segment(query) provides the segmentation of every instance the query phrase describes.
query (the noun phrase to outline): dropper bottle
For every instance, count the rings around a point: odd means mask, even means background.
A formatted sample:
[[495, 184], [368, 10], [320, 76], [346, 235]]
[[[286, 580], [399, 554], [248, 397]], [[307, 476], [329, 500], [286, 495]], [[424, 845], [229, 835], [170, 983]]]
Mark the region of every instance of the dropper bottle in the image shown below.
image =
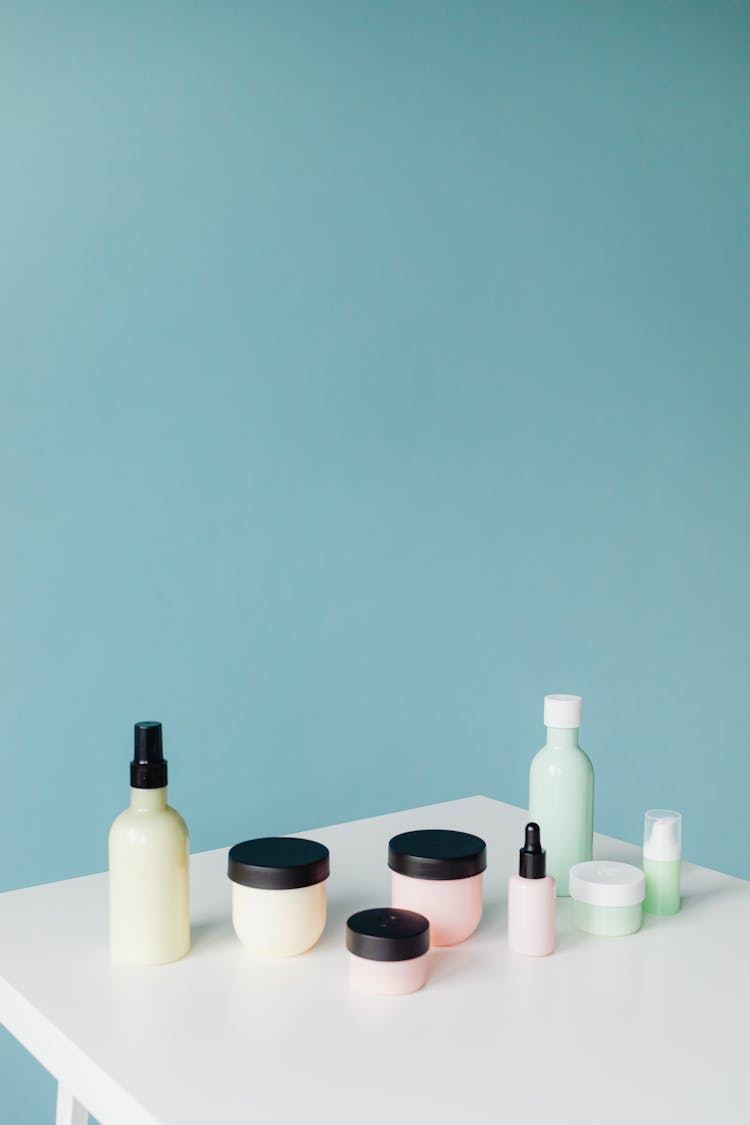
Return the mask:
[[525, 842], [519, 853], [519, 873], [510, 877], [508, 889], [508, 945], [515, 952], [531, 956], [544, 956], [554, 952], [555, 942], [556, 887], [554, 878], [546, 874], [546, 853], [541, 844], [539, 825], [532, 821], [525, 827]]
[[134, 756], [130, 766], [131, 805], [116, 818], [109, 833], [110, 923], [110, 950], [113, 961], [123, 964], [140, 965], [160, 964], [178, 959], [188, 952], [190, 944], [189, 911], [189, 842], [187, 826], [178, 812], [167, 804], [167, 763], [163, 755], [161, 722], [140, 722], [135, 725]]

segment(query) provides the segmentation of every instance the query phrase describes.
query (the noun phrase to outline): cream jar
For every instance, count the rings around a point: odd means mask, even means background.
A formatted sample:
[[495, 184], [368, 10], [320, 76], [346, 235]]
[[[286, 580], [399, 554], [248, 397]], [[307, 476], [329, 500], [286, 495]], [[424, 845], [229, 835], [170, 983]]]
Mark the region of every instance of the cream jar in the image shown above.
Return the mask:
[[310, 840], [293, 837], [269, 837], [237, 843], [229, 851], [228, 874], [232, 884], [232, 915], [235, 932], [244, 946], [255, 954], [282, 957], [300, 954], [314, 946], [323, 932], [326, 920], [326, 881], [329, 875], [329, 851], [324, 845]]
[[428, 954], [430, 943], [430, 926], [426, 917], [411, 911], [384, 907], [365, 910], [352, 915], [347, 921], [346, 942], [349, 953], [349, 976], [352, 987], [383, 995], [401, 995], [417, 991], [425, 984], [428, 973]]
[[642, 870], [632, 865], [616, 861], [594, 860], [576, 864], [570, 869], [569, 880], [570, 894], [573, 901], [573, 922], [578, 929], [600, 936], [624, 936], [640, 930], [642, 919], [642, 905], [645, 894], [645, 882]]
[[393, 907], [417, 912], [429, 918], [432, 945], [449, 946], [465, 941], [478, 926], [483, 910], [483, 872], [486, 867], [486, 843], [480, 838], [468, 833], [446, 830], [417, 830], [399, 834], [390, 840], [388, 862], [392, 872], [391, 901]]

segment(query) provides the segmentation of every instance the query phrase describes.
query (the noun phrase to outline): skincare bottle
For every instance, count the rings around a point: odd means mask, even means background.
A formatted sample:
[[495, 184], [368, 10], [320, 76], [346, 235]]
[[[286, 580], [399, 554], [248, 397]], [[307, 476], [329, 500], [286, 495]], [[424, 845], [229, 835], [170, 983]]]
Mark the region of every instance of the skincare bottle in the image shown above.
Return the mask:
[[594, 776], [591, 761], [577, 743], [581, 723], [582, 701], [580, 696], [558, 694], [544, 696], [544, 722], [547, 729], [547, 743], [536, 755], [531, 764], [529, 790], [529, 815], [540, 827], [547, 854], [547, 870], [555, 880], [559, 896], [569, 896], [568, 874], [572, 865], [592, 859], [593, 835], [593, 798]]
[[181, 816], [167, 804], [167, 762], [163, 759], [161, 723], [142, 722], [135, 725], [135, 750], [131, 768], [131, 804], [113, 823], [109, 836], [110, 948], [112, 960], [120, 964], [149, 965], [173, 961], [188, 953], [190, 942], [189, 915], [189, 843], [187, 826]]
[[681, 846], [681, 813], [665, 810], [650, 810], [645, 813], [643, 856], [643, 870], [645, 878], [645, 897], [643, 907], [646, 912], [655, 915], [674, 915], [680, 910]]
[[546, 854], [541, 845], [539, 826], [533, 822], [526, 824], [524, 846], [519, 852], [519, 874], [510, 876], [508, 888], [508, 945], [515, 952], [531, 956], [546, 956], [554, 951], [555, 938], [556, 888], [554, 879], [546, 873]]

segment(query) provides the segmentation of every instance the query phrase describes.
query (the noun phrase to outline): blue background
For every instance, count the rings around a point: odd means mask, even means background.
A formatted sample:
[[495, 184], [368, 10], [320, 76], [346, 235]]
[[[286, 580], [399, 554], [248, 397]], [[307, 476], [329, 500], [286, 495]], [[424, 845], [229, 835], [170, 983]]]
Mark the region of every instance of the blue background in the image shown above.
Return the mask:
[[[584, 741], [597, 769], [596, 828], [636, 841], [648, 806], [682, 809], [687, 858], [750, 877], [745, 799], [750, 779], [741, 719], [748, 681], [750, 250], [750, 6], [724, 2], [378, 3], [2, 3], [0, 7], [0, 287], [1, 720], [0, 889], [103, 869], [108, 823], [127, 801], [132, 722], [145, 717], [164, 721], [173, 801], [189, 821], [195, 850], [479, 792], [526, 804], [528, 761], [542, 742], [541, 703], [548, 690], [584, 694]], [[6, 1034], [0, 1043], [1, 1117], [18, 1125], [52, 1119], [53, 1084]]]

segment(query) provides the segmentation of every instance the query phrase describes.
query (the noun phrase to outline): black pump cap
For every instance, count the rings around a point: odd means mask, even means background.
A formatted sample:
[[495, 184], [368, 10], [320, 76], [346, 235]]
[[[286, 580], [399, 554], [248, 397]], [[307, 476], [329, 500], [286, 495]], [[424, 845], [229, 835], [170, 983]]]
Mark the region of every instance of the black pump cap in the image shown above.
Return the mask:
[[525, 843], [519, 854], [519, 877], [531, 879], [540, 879], [546, 877], [546, 851], [541, 846], [539, 825], [534, 822], [526, 824], [525, 833]]
[[134, 724], [134, 755], [130, 767], [130, 787], [146, 789], [162, 788], [167, 785], [167, 763], [163, 756], [162, 737], [162, 724], [158, 722], [145, 721]]

